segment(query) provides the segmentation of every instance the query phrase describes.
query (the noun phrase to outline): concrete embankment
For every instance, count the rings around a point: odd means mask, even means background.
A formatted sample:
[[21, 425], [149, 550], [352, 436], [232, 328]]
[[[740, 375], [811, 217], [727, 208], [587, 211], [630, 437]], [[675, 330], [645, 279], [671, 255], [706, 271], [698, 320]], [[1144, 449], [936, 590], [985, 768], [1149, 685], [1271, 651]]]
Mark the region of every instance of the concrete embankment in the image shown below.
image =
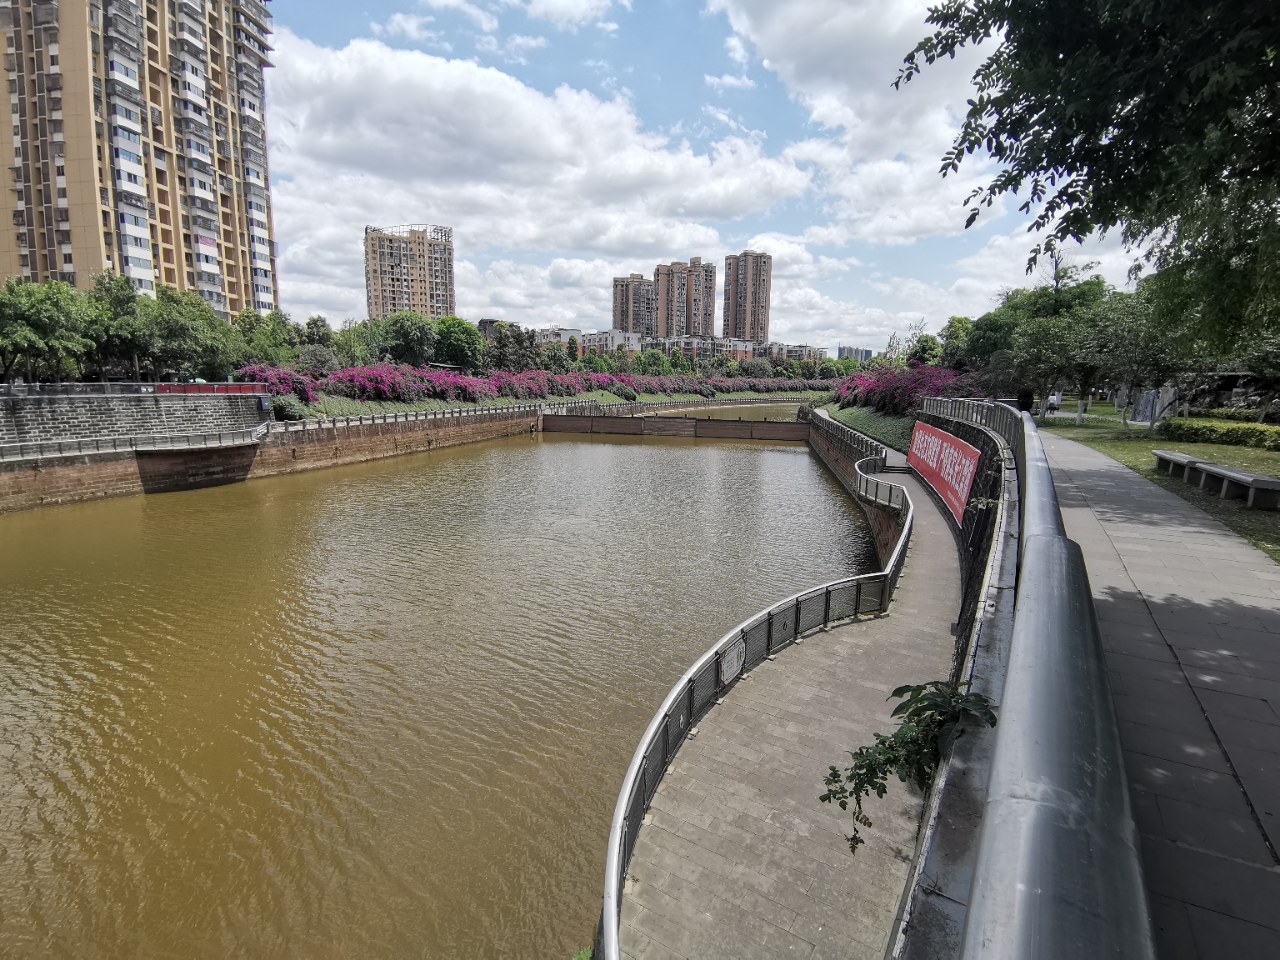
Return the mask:
[[50, 505], [195, 488], [346, 464], [527, 433], [537, 426], [539, 414], [534, 408], [414, 419], [329, 425], [313, 422], [278, 427], [256, 444], [202, 449], [140, 450], [48, 456], [0, 462], [0, 514]]

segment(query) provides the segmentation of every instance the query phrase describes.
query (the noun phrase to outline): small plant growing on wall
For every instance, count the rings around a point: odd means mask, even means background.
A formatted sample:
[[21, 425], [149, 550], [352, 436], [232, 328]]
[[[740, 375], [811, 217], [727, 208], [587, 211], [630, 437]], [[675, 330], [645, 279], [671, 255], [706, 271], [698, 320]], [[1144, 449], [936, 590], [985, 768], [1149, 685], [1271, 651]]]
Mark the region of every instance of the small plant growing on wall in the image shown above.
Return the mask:
[[923, 790], [928, 786], [939, 763], [962, 733], [966, 722], [995, 726], [996, 718], [992, 702], [985, 695], [969, 692], [968, 685], [934, 680], [926, 684], [901, 686], [893, 691], [888, 699], [906, 698], [892, 710], [891, 717], [899, 719], [899, 727], [891, 734], [874, 734], [875, 743], [850, 752], [852, 764], [844, 769], [832, 766], [824, 782], [828, 789], [819, 799], [823, 802], [837, 803], [842, 810], [852, 810], [853, 832], [846, 837], [852, 854], [864, 843], [858, 827], [872, 827], [872, 822], [863, 809], [863, 800], [873, 793], [878, 797], [884, 796], [890, 774]]

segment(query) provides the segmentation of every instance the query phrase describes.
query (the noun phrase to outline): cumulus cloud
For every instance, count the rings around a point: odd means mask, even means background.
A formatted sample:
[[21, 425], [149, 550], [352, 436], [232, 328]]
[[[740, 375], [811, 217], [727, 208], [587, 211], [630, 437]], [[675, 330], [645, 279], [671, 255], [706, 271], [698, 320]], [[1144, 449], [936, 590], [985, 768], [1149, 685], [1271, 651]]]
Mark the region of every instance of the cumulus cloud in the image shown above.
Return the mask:
[[496, 55], [508, 63], [523, 65], [528, 63], [527, 54], [534, 50], [545, 48], [547, 44], [546, 37], [514, 34], [501, 43], [490, 33], [478, 38], [476, 44], [477, 51]]
[[616, 3], [612, 0], [505, 0], [508, 4], [522, 8], [528, 17], [548, 21], [561, 30], [575, 30], [582, 26], [594, 25], [608, 32], [618, 29], [616, 24], [604, 19], [614, 7], [620, 7], [629, 11], [631, 7], [631, 0], [622, 0]]
[[481, 30], [485, 32], [492, 32], [498, 29], [498, 19], [490, 12], [466, 0], [417, 0], [421, 5], [431, 9], [457, 12], [469, 19]]
[[745, 45], [740, 37], [735, 34], [729, 36], [725, 41], [725, 49], [730, 59], [741, 66], [746, 66], [748, 62], [748, 55]]
[[371, 23], [371, 30], [375, 36], [392, 38], [399, 37], [419, 42], [429, 42], [437, 48], [448, 52], [452, 46], [445, 41], [437, 31], [429, 28], [434, 21], [433, 17], [403, 13], [395, 13], [383, 23]]
[[704, 75], [704, 81], [706, 85], [718, 91], [723, 91], [727, 89], [750, 89], [755, 87], [755, 83], [749, 76], [725, 74], [720, 76]]
[[[517, 251], [524, 260], [562, 256], [633, 258], [651, 264], [681, 249], [696, 252], [720, 247], [719, 233], [709, 222], [736, 220], [807, 192], [812, 176], [789, 158], [767, 155], [758, 139], [731, 133], [700, 149], [644, 130], [627, 98], [604, 99], [566, 85], [544, 94], [495, 69], [359, 39], [336, 51], [299, 38], [285, 30], [276, 36], [276, 69], [268, 76], [274, 210], [280, 244], [281, 289], [288, 306], [299, 314], [360, 312], [362, 226], [425, 221], [453, 226], [458, 260]], [[600, 277], [600, 291], [610, 296], [609, 277]]]

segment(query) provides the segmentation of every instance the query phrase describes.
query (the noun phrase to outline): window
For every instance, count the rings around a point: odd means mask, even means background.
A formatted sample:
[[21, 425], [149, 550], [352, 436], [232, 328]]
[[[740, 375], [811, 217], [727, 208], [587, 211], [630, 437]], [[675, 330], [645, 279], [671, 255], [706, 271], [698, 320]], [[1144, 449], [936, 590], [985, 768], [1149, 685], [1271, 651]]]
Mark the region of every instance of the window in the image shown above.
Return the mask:
[[70, 267], [73, 263], [73, 255], [69, 252], [63, 254], [63, 264]]
[[129, 161], [142, 166], [143, 160], [141, 155], [126, 149], [117, 147], [113, 149], [114, 156], [118, 159]]

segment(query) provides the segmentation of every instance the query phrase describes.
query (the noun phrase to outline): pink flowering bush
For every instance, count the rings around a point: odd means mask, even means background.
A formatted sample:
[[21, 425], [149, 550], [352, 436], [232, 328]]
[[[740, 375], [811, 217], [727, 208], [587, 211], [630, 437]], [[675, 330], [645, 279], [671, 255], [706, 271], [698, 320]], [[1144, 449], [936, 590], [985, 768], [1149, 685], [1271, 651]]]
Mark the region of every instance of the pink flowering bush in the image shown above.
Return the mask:
[[832, 381], [777, 378], [702, 378], [691, 375], [639, 376], [580, 372], [553, 374], [541, 369], [516, 373], [496, 371], [484, 376], [469, 376], [454, 372], [387, 362], [338, 370], [319, 380], [295, 369], [258, 364], [237, 371], [242, 379], [266, 382], [268, 392], [276, 396], [292, 395], [306, 403], [315, 403], [321, 392], [360, 401], [384, 401], [414, 403], [426, 400], [460, 401], [482, 404], [500, 397], [533, 401], [564, 397], [569, 398], [596, 391], [606, 391], [631, 402], [641, 394], [658, 395], [691, 394], [711, 398], [721, 393], [746, 392], [771, 393], [831, 390]]
[[254, 364], [243, 367], [235, 372], [242, 382], [265, 382], [267, 392], [273, 396], [293, 395], [305, 403], [314, 403], [318, 397], [315, 380], [309, 376], [289, 368], [262, 364]]
[[868, 406], [879, 412], [901, 416], [919, 407], [922, 399], [935, 396], [964, 397], [985, 395], [972, 374], [963, 374], [946, 367], [914, 364], [906, 367], [883, 366], [855, 373], [839, 382], [836, 388], [836, 398], [841, 408], [853, 406]]

